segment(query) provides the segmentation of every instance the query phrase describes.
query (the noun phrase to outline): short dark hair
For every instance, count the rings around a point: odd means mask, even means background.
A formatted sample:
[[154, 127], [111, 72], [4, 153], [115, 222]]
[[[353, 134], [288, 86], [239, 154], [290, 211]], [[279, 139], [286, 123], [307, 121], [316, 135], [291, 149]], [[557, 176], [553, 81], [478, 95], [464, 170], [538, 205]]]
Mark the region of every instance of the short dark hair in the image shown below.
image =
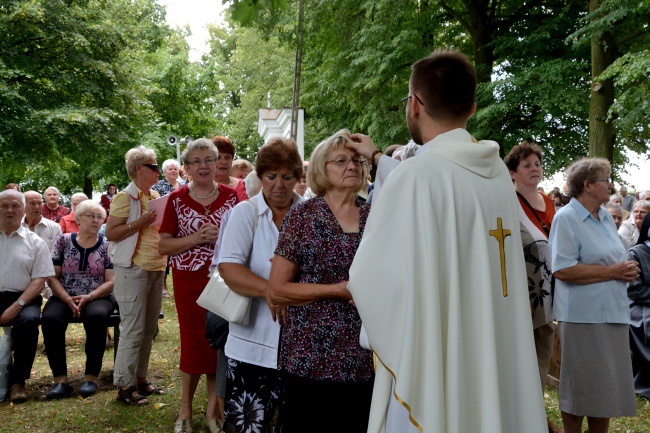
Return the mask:
[[411, 68], [410, 84], [413, 92], [417, 94], [422, 100], [425, 112], [434, 119], [455, 119], [467, 117], [471, 114], [475, 103], [477, 78], [475, 67], [465, 55], [455, 50], [449, 49], [437, 49], [428, 56], [414, 63]]
[[516, 172], [518, 166], [520, 162], [524, 159], [528, 158], [531, 154], [535, 154], [539, 158], [540, 164], [542, 161], [542, 152], [540, 147], [537, 143], [529, 141], [524, 141], [519, 144], [513, 147], [508, 154], [504, 159], [504, 162], [510, 171]]
[[299, 153], [297, 146], [293, 140], [279, 137], [273, 137], [259, 149], [255, 161], [255, 172], [260, 180], [266, 171], [286, 168], [291, 171], [295, 179], [299, 180], [303, 172], [302, 160]]
[[211, 138], [213, 143], [216, 147], [219, 153], [225, 153], [229, 154], [234, 157], [235, 153], [235, 148], [231, 140], [227, 137], [220, 135], [218, 135]]

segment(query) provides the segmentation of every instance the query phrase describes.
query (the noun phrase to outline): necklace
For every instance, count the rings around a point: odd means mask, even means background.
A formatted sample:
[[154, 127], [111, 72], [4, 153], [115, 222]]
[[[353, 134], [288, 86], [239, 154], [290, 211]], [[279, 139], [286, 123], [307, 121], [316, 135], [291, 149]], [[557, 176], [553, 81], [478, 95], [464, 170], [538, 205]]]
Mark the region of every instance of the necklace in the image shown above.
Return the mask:
[[217, 192], [218, 186], [216, 182], [213, 182], [213, 189], [211, 193], [206, 196], [201, 196], [196, 193], [193, 188], [193, 182], [191, 182], [188, 187], [190, 191], [196, 198], [201, 199], [206, 199], [211, 197]]
[[[217, 191], [218, 187], [217, 183], [213, 182], [213, 189], [211, 193], [209, 195], [205, 196], [201, 196], [197, 194], [196, 193], [193, 188], [193, 182], [188, 185], [189, 190], [192, 194], [199, 199], [206, 199], [212, 197]], [[198, 202], [205, 210], [205, 214], [206, 216], [210, 214], [210, 208], [212, 204], [213, 203], [211, 203], [206, 206], [199, 202]]]

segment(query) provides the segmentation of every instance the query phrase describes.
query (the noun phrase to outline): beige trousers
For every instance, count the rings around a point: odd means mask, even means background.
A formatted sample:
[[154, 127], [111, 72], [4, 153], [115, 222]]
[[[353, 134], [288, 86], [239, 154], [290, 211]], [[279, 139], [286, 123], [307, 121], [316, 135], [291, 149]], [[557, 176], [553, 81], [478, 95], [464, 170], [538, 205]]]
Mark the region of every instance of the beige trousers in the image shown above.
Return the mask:
[[136, 385], [136, 377], [146, 377], [154, 337], [156, 333], [162, 301], [162, 290], [164, 278], [164, 270], [158, 271], [145, 271], [133, 263], [129, 268], [115, 266], [114, 270], [115, 274], [114, 295], [118, 304], [120, 313], [120, 339], [115, 360], [114, 375], [114, 385], [121, 386], [131, 386]]

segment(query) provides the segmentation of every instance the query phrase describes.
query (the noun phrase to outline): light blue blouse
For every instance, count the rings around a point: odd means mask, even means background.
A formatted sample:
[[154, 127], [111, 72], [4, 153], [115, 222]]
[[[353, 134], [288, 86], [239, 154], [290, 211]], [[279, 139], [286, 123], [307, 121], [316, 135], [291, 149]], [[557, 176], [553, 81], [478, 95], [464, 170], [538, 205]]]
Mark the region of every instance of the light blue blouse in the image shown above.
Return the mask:
[[[607, 210], [601, 206], [598, 210], [599, 221], [576, 199], [572, 198], [570, 202], [559, 210], [553, 219], [549, 240], [551, 251], [553, 272], [580, 264], [596, 264], [609, 266], [626, 260], [626, 252], [620, 240], [613, 219]], [[628, 324], [630, 319], [626, 287], [626, 283], [616, 280], [587, 284], [573, 284], [556, 279], [553, 311], [555, 319], [559, 321], [579, 323], [615, 323]]]

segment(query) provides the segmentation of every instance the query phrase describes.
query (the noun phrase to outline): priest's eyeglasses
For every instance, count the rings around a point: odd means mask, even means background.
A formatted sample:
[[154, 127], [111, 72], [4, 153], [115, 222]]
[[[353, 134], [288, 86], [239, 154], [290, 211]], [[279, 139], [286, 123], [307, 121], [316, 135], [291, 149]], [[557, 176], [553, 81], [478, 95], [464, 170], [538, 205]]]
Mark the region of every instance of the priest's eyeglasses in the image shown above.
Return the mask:
[[366, 162], [366, 158], [362, 156], [355, 156], [351, 158], [346, 156], [340, 156], [332, 160], [326, 161], [326, 163], [333, 163], [340, 167], [344, 167], [348, 165], [352, 161], [356, 167]]
[[424, 104], [422, 100], [415, 94], [411, 94], [406, 97], [401, 99], [401, 101], [404, 107], [408, 106], [407, 105], [408, 100], [412, 97], [415, 97], [416, 99], [420, 104], [420, 105], [424, 106]]

